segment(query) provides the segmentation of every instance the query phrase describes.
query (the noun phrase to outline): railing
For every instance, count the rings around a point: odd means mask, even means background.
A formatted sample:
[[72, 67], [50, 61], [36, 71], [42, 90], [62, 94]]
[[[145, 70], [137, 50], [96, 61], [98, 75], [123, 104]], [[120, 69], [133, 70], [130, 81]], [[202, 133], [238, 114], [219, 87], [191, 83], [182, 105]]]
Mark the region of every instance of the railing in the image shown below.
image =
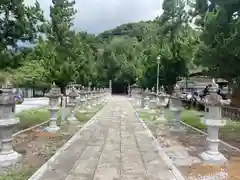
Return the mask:
[[225, 106], [222, 106], [222, 117], [236, 121], [240, 121], [240, 108], [232, 107], [227, 105], [223, 105]]

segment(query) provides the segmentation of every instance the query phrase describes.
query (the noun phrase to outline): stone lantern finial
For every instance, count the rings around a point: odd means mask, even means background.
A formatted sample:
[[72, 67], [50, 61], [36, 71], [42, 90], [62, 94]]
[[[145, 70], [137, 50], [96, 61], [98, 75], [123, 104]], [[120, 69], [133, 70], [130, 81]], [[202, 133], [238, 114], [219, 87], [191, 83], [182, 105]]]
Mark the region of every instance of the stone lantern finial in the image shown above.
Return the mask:
[[176, 84], [174, 88], [173, 96], [177, 98], [181, 98], [181, 94], [180, 87]]
[[153, 86], [151, 90], [153, 91], [151, 92], [155, 92], [155, 87]]

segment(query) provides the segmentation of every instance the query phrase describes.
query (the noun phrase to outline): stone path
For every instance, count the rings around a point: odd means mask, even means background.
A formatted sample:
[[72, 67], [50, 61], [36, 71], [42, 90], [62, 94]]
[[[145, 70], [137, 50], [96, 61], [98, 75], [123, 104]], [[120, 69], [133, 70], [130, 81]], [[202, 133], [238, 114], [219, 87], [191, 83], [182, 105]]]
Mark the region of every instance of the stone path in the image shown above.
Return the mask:
[[[175, 180], [174, 176], [167, 166], [162, 160], [158, 154], [152, 138], [139, 120], [136, 118], [134, 110], [126, 98], [122, 97], [113, 97], [107, 105], [103, 108], [94, 121], [87, 125], [82, 131], [77, 133], [72, 141], [69, 145], [56, 159], [52, 160], [45, 170], [40, 170], [29, 180], [102, 180]], [[119, 113], [113, 114], [112, 110], [117, 107], [121, 108], [128, 113], [125, 117], [120, 118]]]

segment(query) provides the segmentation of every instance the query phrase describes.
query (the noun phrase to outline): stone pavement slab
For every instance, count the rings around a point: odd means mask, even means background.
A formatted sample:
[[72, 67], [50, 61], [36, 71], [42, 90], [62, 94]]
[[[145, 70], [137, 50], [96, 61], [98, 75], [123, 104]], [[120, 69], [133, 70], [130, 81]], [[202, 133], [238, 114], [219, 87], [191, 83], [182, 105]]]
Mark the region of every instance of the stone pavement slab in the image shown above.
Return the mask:
[[[48, 167], [38, 176], [36, 176], [30, 180], [111, 180], [175, 180], [173, 173], [169, 170], [167, 166], [161, 158], [158, 153], [152, 138], [144, 127], [141, 121], [136, 118], [135, 112], [132, 106], [125, 97], [118, 97], [113, 96], [108, 103], [95, 118], [93, 122], [89, 124], [76, 134], [74, 138], [75, 138], [65, 150], [59, 154], [56, 159], [49, 163]], [[113, 113], [112, 111], [115, 107], [120, 107], [121, 111], [125, 111], [127, 113], [125, 117], [122, 116], [120, 111]]]

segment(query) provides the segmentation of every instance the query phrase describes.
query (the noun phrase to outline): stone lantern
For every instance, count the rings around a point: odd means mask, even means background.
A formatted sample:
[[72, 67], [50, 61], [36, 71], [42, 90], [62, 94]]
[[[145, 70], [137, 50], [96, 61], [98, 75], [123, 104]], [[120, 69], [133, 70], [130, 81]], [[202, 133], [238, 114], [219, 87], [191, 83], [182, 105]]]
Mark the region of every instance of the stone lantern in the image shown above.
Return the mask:
[[86, 92], [84, 90], [80, 90], [80, 111], [81, 113], [85, 113], [86, 112], [85, 108], [86, 102]]
[[169, 96], [167, 94], [163, 93], [162, 93], [158, 95], [159, 105], [159, 116], [157, 120], [161, 121], [165, 121], [166, 120], [165, 115], [165, 108], [167, 105], [169, 100]]
[[96, 106], [96, 102], [97, 94], [95, 86], [92, 91], [92, 106]]
[[72, 88], [70, 93], [68, 94], [69, 100], [68, 104], [66, 105], [71, 108], [71, 113], [68, 119], [69, 121], [73, 121], [77, 120], [75, 116], [76, 99], [78, 97], [78, 93], [76, 89], [74, 88]]
[[155, 113], [156, 111], [155, 112], [156, 106], [156, 99], [155, 88], [153, 87], [152, 89], [150, 103], [149, 102], [150, 105], [151, 113]]
[[145, 94], [144, 101], [144, 110], [149, 110], [150, 109], [149, 106], [149, 100], [150, 100], [149, 96], [149, 92], [148, 88], [147, 88], [144, 93]]
[[174, 90], [174, 92], [171, 97], [169, 106], [170, 112], [171, 118], [170, 116], [169, 122], [170, 126], [171, 124], [172, 126], [171, 130], [174, 131], [179, 131], [183, 130], [183, 127], [181, 126], [180, 119], [180, 115], [182, 111], [182, 105], [181, 94], [179, 86], [176, 86]]
[[47, 95], [45, 96], [49, 98], [49, 107], [50, 117], [51, 115], [49, 125], [46, 129], [48, 132], [52, 132], [52, 133], [56, 132], [60, 129], [57, 125], [57, 120], [58, 116], [57, 114], [59, 110], [59, 99], [62, 95], [61, 96], [61, 92], [60, 88], [59, 88], [55, 86], [57, 85], [53, 84], [51, 89], [49, 93], [45, 94]]
[[22, 159], [22, 155], [13, 150], [12, 141], [12, 135], [14, 127], [19, 123], [19, 119], [15, 117], [14, 116], [14, 112], [11, 110], [14, 108], [15, 104], [15, 98], [13, 92], [13, 90], [8, 82], [7, 82], [5, 86], [1, 89], [0, 100], [0, 132], [1, 134], [0, 139], [1, 143], [0, 154], [0, 167], [6, 167], [14, 165]]
[[219, 143], [218, 135], [219, 131], [219, 127], [220, 128], [226, 125], [226, 120], [223, 120], [222, 117], [221, 96], [220, 96], [215, 92], [211, 92], [210, 94], [205, 97], [205, 109], [204, 116], [201, 122], [207, 126], [207, 134], [208, 134], [206, 139], [208, 143], [206, 151], [200, 154], [200, 156], [204, 162], [212, 164], [224, 164], [227, 160], [222, 153], [220, 153], [218, 149]]
[[92, 98], [91, 95], [92, 97], [91, 88], [89, 85], [87, 92], [87, 109], [91, 109], [92, 108], [91, 105]]

